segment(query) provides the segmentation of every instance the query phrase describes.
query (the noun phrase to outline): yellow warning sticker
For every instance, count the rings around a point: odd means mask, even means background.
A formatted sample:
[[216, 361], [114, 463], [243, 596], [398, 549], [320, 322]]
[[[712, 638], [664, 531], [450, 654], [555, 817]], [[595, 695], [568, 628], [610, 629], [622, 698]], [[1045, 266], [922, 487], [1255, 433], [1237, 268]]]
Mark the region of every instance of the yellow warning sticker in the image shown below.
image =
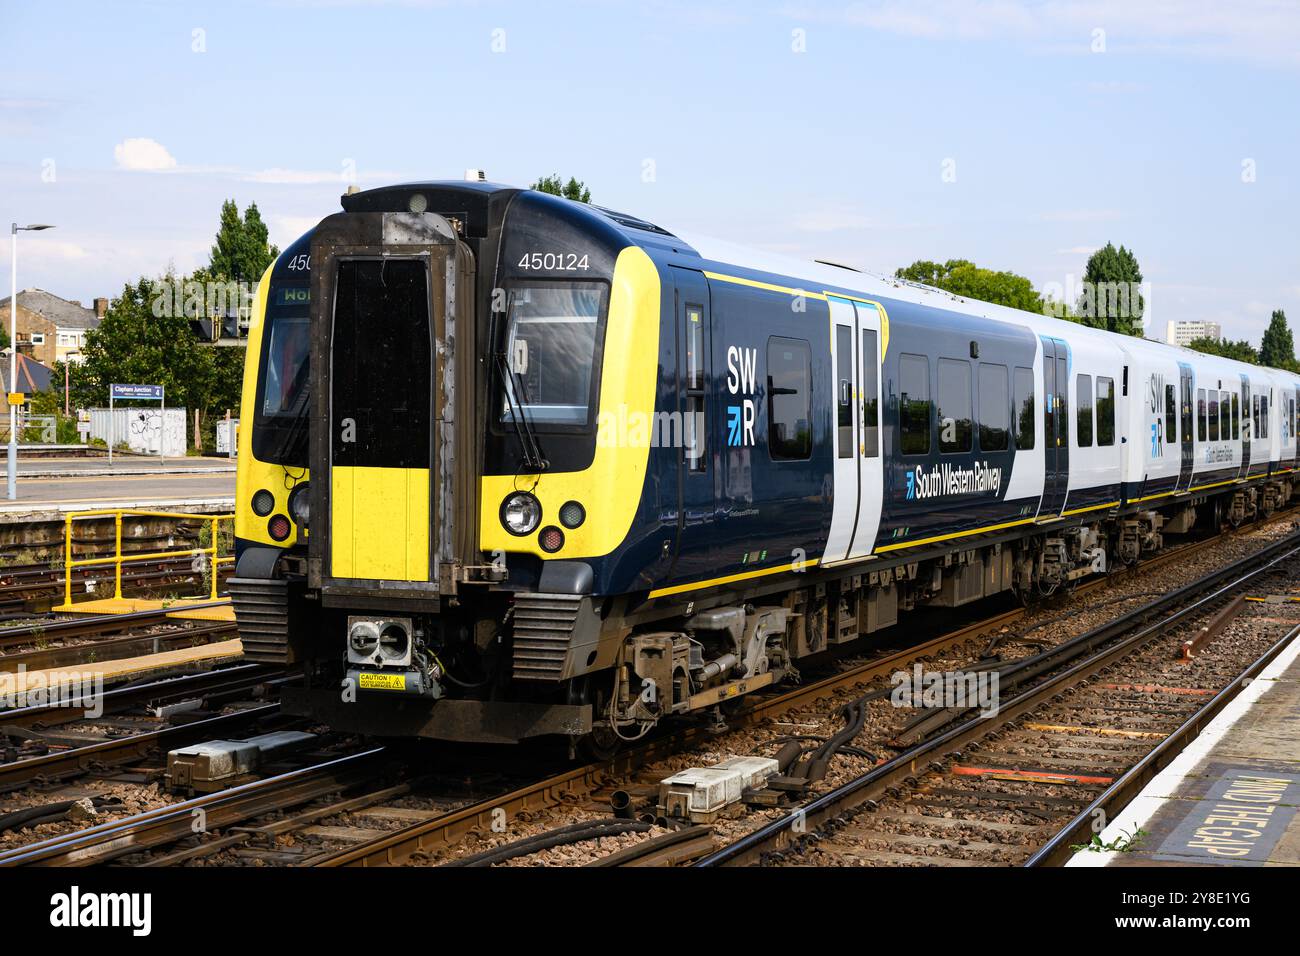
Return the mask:
[[363, 672], [359, 676], [359, 684], [362, 689], [378, 689], [405, 690], [405, 676], [401, 674], [392, 674]]

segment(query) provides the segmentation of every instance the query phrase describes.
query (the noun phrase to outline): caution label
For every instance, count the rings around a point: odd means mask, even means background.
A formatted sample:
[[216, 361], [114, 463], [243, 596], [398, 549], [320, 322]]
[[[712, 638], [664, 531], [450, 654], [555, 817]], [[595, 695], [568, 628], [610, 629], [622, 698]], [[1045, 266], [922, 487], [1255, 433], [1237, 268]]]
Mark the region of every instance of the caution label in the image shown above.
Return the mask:
[[359, 676], [359, 686], [363, 689], [370, 689], [405, 690], [405, 675], [394, 673], [394, 674], [362, 672]]

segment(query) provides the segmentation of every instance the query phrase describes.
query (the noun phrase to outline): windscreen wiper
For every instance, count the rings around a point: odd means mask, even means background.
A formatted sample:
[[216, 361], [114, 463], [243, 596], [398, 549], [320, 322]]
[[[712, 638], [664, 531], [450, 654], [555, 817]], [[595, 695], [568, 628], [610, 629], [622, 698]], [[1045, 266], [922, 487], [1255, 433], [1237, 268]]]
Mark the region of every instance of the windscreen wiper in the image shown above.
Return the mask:
[[523, 464], [526, 471], [539, 473], [547, 469], [549, 463], [543, 458], [534, 432], [524, 411], [524, 407], [516, 395], [516, 391], [526, 403], [527, 398], [521, 377], [510, 367], [504, 352], [497, 352], [496, 356], [508, 407], [510, 417], [523, 453]]

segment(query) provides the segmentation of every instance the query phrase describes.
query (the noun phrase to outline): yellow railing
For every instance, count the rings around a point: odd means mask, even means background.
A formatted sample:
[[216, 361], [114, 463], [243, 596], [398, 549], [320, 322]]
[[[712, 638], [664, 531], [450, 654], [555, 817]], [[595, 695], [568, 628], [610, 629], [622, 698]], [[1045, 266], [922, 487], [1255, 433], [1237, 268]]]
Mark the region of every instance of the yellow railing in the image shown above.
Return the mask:
[[[65, 539], [64, 544], [65, 566], [65, 607], [72, 606], [72, 573], [75, 568], [114, 565], [114, 598], [122, 599], [122, 567], [124, 563], [201, 555], [207, 555], [211, 572], [210, 600], [218, 600], [218, 569], [220, 564], [234, 561], [233, 556], [220, 556], [220, 521], [233, 521], [234, 514], [209, 515], [179, 512], [120, 509], [102, 509], [66, 513], [65, 518]], [[122, 554], [122, 536], [123, 518], [127, 516], [191, 520], [211, 523], [211, 547]], [[109, 516], [115, 518], [115, 551], [113, 556], [74, 559], [72, 552], [72, 532], [74, 520]]]

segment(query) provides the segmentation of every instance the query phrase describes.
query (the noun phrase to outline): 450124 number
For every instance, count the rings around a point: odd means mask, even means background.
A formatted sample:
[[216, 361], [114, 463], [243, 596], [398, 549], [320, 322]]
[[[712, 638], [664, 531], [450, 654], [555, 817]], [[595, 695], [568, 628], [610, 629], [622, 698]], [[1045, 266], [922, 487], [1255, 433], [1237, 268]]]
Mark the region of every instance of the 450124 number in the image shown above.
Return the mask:
[[543, 271], [584, 271], [589, 269], [589, 256], [585, 254], [579, 256], [575, 253], [550, 253], [532, 252], [523, 254], [518, 263], [518, 267], [524, 270]]

